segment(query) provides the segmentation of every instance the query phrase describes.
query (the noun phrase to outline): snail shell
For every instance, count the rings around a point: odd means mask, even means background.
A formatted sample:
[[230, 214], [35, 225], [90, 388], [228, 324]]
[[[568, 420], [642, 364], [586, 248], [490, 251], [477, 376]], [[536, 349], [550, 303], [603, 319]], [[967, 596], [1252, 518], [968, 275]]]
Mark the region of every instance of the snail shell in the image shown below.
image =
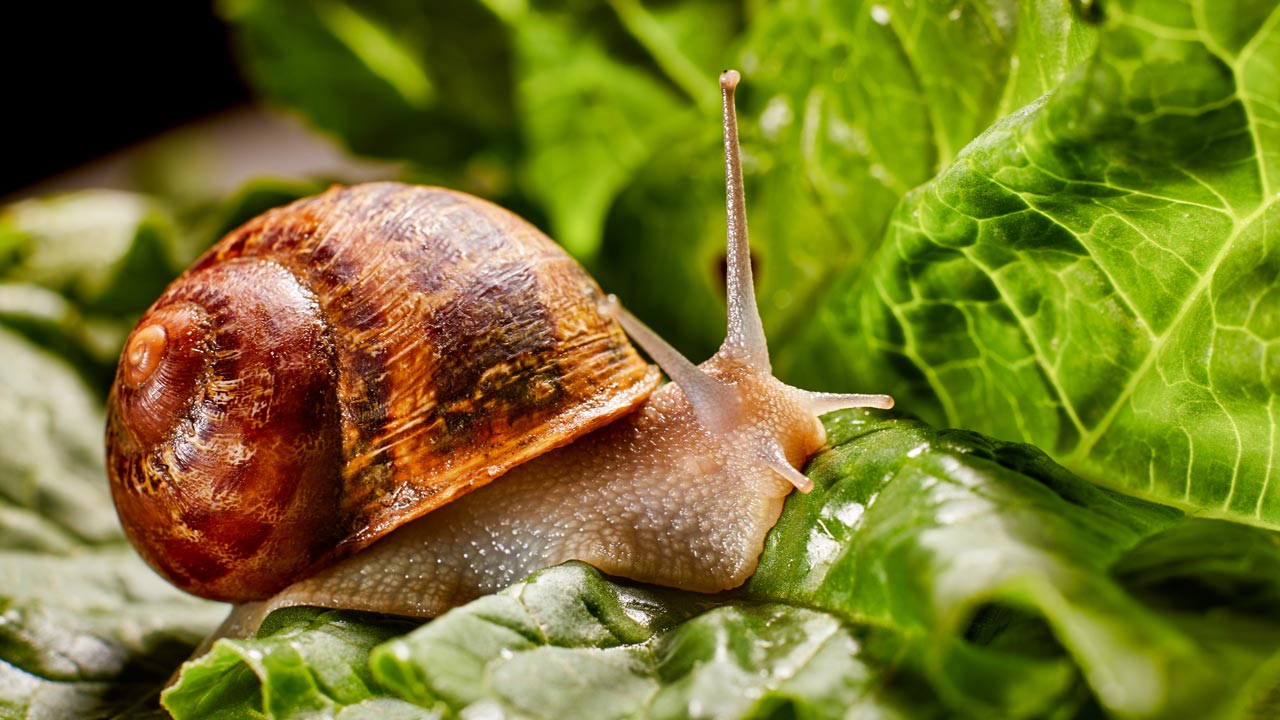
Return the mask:
[[398, 527], [492, 480], [506, 470], [613, 420], [642, 402], [658, 383], [658, 372], [641, 360], [612, 316], [602, 312], [606, 302], [595, 282], [553, 242], [517, 216], [477, 198], [444, 189], [377, 183], [337, 189], [264, 214], [226, 236], [168, 288], [127, 341], [108, 405], [107, 462], [112, 491], [126, 533], [150, 565], [180, 588], [213, 599], [243, 601], [268, 597], [295, 580], [352, 554]]

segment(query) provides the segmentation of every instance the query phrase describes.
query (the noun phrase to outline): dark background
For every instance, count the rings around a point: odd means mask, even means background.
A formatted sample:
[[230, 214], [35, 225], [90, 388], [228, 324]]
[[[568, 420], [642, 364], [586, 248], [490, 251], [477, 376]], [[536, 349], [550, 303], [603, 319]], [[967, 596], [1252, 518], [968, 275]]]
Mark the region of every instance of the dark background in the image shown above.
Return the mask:
[[131, 2], [21, 3], [21, 17], [0, 12], [5, 39], [0, 44], [0, 120], [5, 130], [0, 161], [0, 196], [226, 107], [245, 102], [251, 96], [237, 70], [226, 27], [216, 15], [210, 2], [171, 0], [167, 2]]

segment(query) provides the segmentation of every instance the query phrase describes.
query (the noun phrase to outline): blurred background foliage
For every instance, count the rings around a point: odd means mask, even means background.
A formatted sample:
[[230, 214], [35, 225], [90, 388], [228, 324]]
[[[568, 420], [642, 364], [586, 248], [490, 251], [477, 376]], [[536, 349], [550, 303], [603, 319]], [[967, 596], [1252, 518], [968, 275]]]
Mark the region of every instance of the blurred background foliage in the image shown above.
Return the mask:
[[[573, 2], [465, 1], [433, 6], [384, 0], [225, 0], [216, 4], [242, 75], [259, 101], [302, 119], [356, 155], [388, 163], [294, 168], [282, 161], [277, 180], [259, 180], [233, 193], [217, 181], [208, 154], [266, 154], [262, 141], [237, 145], [189, 130], [134, 156], [127, 182], [148, 195], [155, 214], [170, 216], [174, 269], [252, 212], [335, 182], [387, 177], [459, 188], [504, 204], [539, 225], [584, 262], [602, 284], [696, 360], [713, 351], [723, 330], [722, 269], [724, 219], [717, 76], [726, 66], [742, 69], [746, 79], [739, 94], [749, 207], [763, 314], [782, 372], [795, 382], [824, 383], [791, 357], [812, 352], [804, 338], [819, 297], [877, 246], [891, 210], [905, 192], [932, 177], [990, 122], [1045, 92], [1092, 49], [1094, 33], [1065, 2], [998, 0], [870, 3], [732, 2], [722, 0]], [[197, 74], [213, 102], [243, 99], [220, 64]], [[1035, 63], [1013, 61], [1028, 46]], [[198, 47], [210, 57], [208, 33]], [[140, 62], [119, 70], [142, 73]]]
[[[385, 0], [360, 3], [230, 0], [218, 6], [233, 29], [249, 78], [266, 99], [301, 113], [359, 154], [408, 161], [407, 177], [466, 189], [512, 208], [539, 224], [589, 266], [603, 285], [695, 359], [711, 353], [723, 330], [721, 270], [724, 219], [717, 77], [724, 67], [740, 67], [746, 79], [740, 94], [748, 201], [763, 314], [784, 373], [789, 354], [813, 351], [789, 341], [802, 334], [824, 289], [875, 248], [896, 201], [950, 163], [960, 149], [995, 119], [1044, 93], [1092, 49], [1093, 33], [1065, 2], [778, 2], [671, 1], [549, 2], [459, 2], [433, 8]], [[1038, 48], [1028, 64], [1011, 61], [1026, 47]]]

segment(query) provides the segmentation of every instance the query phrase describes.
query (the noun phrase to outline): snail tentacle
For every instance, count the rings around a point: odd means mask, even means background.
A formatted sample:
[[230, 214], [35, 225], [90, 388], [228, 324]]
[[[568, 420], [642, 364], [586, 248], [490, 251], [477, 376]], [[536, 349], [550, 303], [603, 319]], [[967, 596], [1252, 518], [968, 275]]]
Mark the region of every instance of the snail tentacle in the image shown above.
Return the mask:
[[737, 418], [740, 410], [739, 396], [726, 383], [702, 370], [628, 311], [615, 303], [615, 315], [630, 337], [642, 347], [675, 384], [680, 387], [701, 423], [711, 432], [723, 432], [730, 428]]
[[894, 405], [894, 399], [890, 396], [882, 394], [831, 393], [800, 390], [812, 407], [815, 414], [820, 415], [844, 409], [863, 408], [891, 409]]
[[724, 146], [726, 177], [727, 244], [727, 271], [728, 319], [726, 337], [717, 354], [755, 366], [760, 372], [771, 373], [771, 366], [762, 322], [755, 297], [744, 193], [735, 102], [735, 89], [741, 77], [735, 70], [726, 70], [721, 76]]

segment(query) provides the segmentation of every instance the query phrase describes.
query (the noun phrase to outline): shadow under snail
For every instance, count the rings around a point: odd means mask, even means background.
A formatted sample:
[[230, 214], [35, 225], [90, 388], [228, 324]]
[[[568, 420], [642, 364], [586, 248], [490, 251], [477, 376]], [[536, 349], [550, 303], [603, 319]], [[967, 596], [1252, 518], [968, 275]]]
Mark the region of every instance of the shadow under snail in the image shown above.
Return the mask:
[[[113, 496], [127, 535], [152, 568], [188, 592], [237, 604], [219, 634], [246, 635], [274, 608], [302, 604], [427, 617], [508, 585], [536, 570], [573, 559], [633, 580], [707, 593], [738, 587], [750, 576], [790, 489], [810, 490], [812, 484], [798, 469], [827, 442], [819, 414], [848, 407], [892, 407], [889, 396], [808, 392], [774, 379], [752, 284], [733, 94], [739, 75], [728, 70], [721, 76], [728, 205], [728, 331], [720, 350], [699, 366], [690, 362], [602, 293], [580, 266], [530, 224], [490, 203], [450, 190], [381, 183], [341, 187], [261, 215], [222, 239], [169, 287], [127, 340], [109, 403], [107, 458]], [[628, 342], [623, 328], [674, 381], [664, 385]]]

